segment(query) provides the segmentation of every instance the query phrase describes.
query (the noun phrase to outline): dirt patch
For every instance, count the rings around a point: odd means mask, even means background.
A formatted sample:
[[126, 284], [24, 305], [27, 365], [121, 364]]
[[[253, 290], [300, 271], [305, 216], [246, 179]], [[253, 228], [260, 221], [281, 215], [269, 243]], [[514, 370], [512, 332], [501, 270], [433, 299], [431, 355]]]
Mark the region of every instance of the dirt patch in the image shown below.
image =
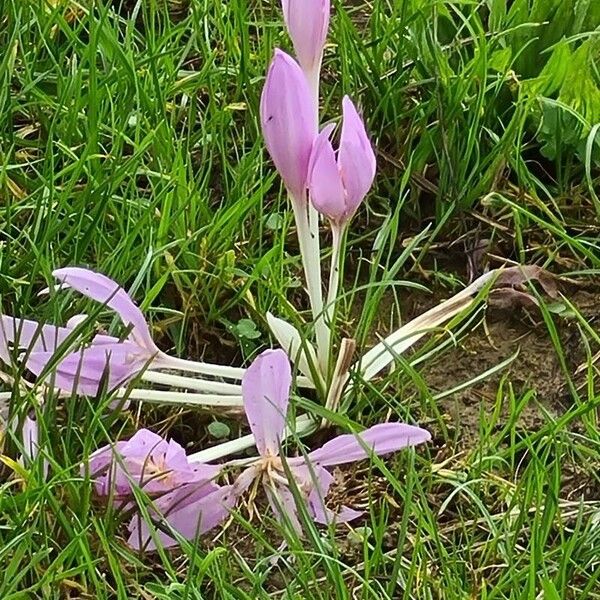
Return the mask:
[[[518, 355], [509, 367], [466, 389], [439, 401], [438, 405], [452, 426], [460, 433], [461, 445], [470, 447], [479, 435], [482, 412], [491, 412], [497, 405], [497, 397], [502, 378], [506, 377], [517, 397], [533, 389], [533, 394], [520, 416], [519, 425], [529, 431], [535, 430], [548, 421], [543, 411], [553, 416], [559, 416], [569, 408], [573, 400], [569, 386], [568, 375], [576, 385], [583, 383], [585, 375], [576, 376], [578, 367], [586, 360], [585, 347], [576, 318], [553, 315], [563, 360], [560, 356], [540, 312], [520, 308], [499, 310], [490, 305], [483, 321], [456, 346], [445, 353], [437, 361], [426, 364], [421, 373], [433, 394], [454, 388], [493, 368], [518, 352]], [[599, 292], [579, 290], [571, 296], [570, 300], [588, 322], [593, 322], [600, 314]], [[498, 420], [502, 422], [508, 418], [512, 407], [507, 401]]]

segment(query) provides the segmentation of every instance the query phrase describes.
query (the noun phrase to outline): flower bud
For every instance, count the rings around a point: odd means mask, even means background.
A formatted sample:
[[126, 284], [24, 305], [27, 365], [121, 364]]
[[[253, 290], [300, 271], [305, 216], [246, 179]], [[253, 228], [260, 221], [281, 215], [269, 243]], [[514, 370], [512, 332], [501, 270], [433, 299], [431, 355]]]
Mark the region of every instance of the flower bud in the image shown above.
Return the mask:
[[302, 197], [307, 185], [308, 167], [313, 144], [317, 131], [315, 112], [306, 78], [299, 65], [289, 55], [277, 49], [268, 72], [261, 99], [261, 121], [263, 133], [268, 151], [290, 194], [296, 198]]

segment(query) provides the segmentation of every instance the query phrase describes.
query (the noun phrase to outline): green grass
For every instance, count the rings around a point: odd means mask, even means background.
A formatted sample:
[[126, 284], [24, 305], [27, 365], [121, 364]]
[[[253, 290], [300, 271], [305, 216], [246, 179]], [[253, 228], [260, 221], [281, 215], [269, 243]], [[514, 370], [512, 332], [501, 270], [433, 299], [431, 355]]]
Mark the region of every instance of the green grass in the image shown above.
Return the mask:
[[[49, 481], [42, 480], [41, 465], [11, 478], [6, 466], [0, 485], [0, 599], [36, 598], [155, 599], [253, 598], [600, 599], [600, 437], [595, 356], [600, 342], [593, 314], [579, 309], [575, 297], [566, 317], [547, 304], [534, 316], [536, 336], [551, 341], [539, 362], [554, 361], [564, 394], [558, 409], [537, 391], [542, 368], [522, 386], [517, 359], [479, 409], [477, 421], [453, 423], [427, 369], [433, 364], [448, 370], [448, 389], [455, 386], [452, 348], [466, 341], [485, 315], [478, 310], [453, 338], [441, 333], [409, 356], [387, 380], [359, 387], [342, 418], [367, 425], [393, 417], [418, 421], [435, 433], [431, 446], [346, 473], [346, 499], [367, 509], [359, 527], [326, 531], [307, 524], [306, 539], [291, 537], [269, 519], [241, 511], [221, 534], [173, 553], [139, 556], [125, 548], [118, 515], [95, 504], [90, 484], [79, 475], [79, 462], [100, 445], [143, 424], [174, 435], [196, 450], [210, 440], [205, 427], [212, 417], [144, 406], [118, 417], [107, 411], [107, 399], [48, 400], [42, 414], [44, 449], [53, 467]], [[57, 266], [87, 265], [110, 275], [131, 290], [150, 318], [161, 346], [178, 354], [239, 365], [270, 344], [264, 313], [289, 314], [289, 304], [306, 307], [292, 220], [280, 183], [266, 157], [257, 118], [262, 81], [274, 46], [289, 48], [277, 2], [192, 0], [186, 5], [150, 0], [135, 3], [5, 0], [0, 18], [0, 289], [2, 312], [59, 322], [90, 307], [67, 296], [37, 297]], [[434, 298], [447, 297], [464, 282], [467, 257], [480, 239], [491, 240], [492, 254], [514, 261], [535, 263], [580, 281], [592, 296], [599, 267], [596, 122], [600, 120], [597, 4], [572, 0], [459, 2], [420, 0], [338, 1], [325, 60], [323, 119], [336, 117], [343, 93], [358, 99], [379, 150], [377, 185], [350, 232], [340, 323], [364, 348], [433, 299], [410, 286], [434, 288]], [[16, 391], [10, 409], [17, 413], [32, 407], [33, 399]], [[577, 377], [568, 338], [585, 368]], [[533, 406], [539, 417], [533, 427], [522, 416]], [[249, 334], [241, 319], [250, 319], [262, 335]], [[577, 290], [566, 286], [566, 305]], [[17, 450], [8, 439], [4, 455]], [[481, 374], [474, 366], [465, 382]], [[518, 339], [503, 359], [518, 350]], [[525, 312], [512, 317], [528, 323]]]

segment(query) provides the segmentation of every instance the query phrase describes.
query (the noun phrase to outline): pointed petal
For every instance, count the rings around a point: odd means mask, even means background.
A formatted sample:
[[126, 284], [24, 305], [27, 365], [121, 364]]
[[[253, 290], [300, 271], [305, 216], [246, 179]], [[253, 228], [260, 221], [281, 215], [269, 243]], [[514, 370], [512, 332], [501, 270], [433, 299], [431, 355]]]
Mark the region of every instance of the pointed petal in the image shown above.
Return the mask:
[[9, 346], [15, 346], [21, 349], [35, 351], [53, 351], [73, 332], [69, 329], [52, 325], [43, 325], [36, 321], [21, 319], [6, 315], [0, 315], [0, 358], [6, 362], [10, 362], [10, 355]]
[[317, 210], [333, 221], [338, 223], [344, 221], [347, 213], [346, 202], [344, 188], [334, 150], [329, 138], [332, 128], [327, 126], [317, 137], [313, 146], [309, 170], [309, 189], [311, 201]]
[[67, 321], [66, 326], [69, 329], [74, 329], [79, 326], [83, 324], [90, 316], [86, 314], [78, 314], [73, 316]]
[[130, 338], [138, 344], [153, 353], [159, 353], [151, 337], [147, 323], [141, 311], [122, 287], [114, 281], [103, 275], [83, 268], [64, 268], [53, 271], [53, 275], [60, 281], [84, 295], [100, 303], [104, 304], [116, 312], [127, 327], [132, 326]]
[[252, 484], [257, 477], [259, 476], [260, 472], [259, 468], [256, 466], [250, 466], [241, 473], [234, 482], [232, 489], [232, 493], [238, 498], [242, 496]]
[[[235, 507], [236, 499], [231, 492], [231, 486], [226, 486], [205, 496], [201, 499], [169, 514], [166, 518], [168, 525], [186, 539], [192, 541], [216, 526], [226, 518]], [[155, 550], [157, 546], [155, 541], [156, 537], [164, 548], [169, 548], [178, 545], [178, 541], [166, 533], [157, 529], [154, 524], [149, 525], [141, 516], [135, 515], [129, 525], [130, 536], [127, 543], [135, 549]], [[154, 538], [150, 535], [151, 530], [156, 532]]]
[[268, 151], [287, 188], [294, 197], [301, 198], [306, 187], [309, 161], [313, 142], [317, 132], [315, 111], [306, 79], [300, 67], [291, 57], [277, 49], [268, 72], [262, 95], [260, 108], [262, 129]]
[[276, 317], [269, 312], [267, 314], [267, 322], [273, 334], [281, 346], [287, 353], [291, 361], [296, 364], [301, 373], [312, 381], [312, 372], [309, 365], [312, 364], [314, 369], [318, 369], [318, 363], [315, 350], [312, 344], [306, 340], [303, 341], [300, 332], [292, 325], [282, 319]]
[[302, 68], [306, 71], [311, 71], [320, 65], [329, 25], [330, 15], [330, 0], [282, 0], [284, 18], [288, 31], [293, 43], [295, 51]]
[[242, 393], [246, 415], [255, 438], [258, 451], [262, 455], [277, 455], [285, 427], [292, 376], [290, 363], [284, 350], [268, 350], [259, 355], [247, 370], [242, 381]]
[[[148, 362], [148, 357], [139, 356], [139, 346], [124, 342], [123, 343], [96, 345], [66, 355], [49, 374], [47, 381], [52, 382], [56, 388], [64, 392], [96, 396], [104, 383], [107, 390], [112, 391], [137, 375]], [[54, 356], [54, 352], [34, 352], [29, 355], [26, 364], [27, 368], [38, 376], [42, 373]]]
[[346, 193], [346, 200], [349, 214], [353, 214], [359, 206], [372, 186], [376, 170], [376, 159], [363, 122], [351, 100], [346, 96], [343, 100], [343, 121], [338, 162]]
[[345, 434], [335, 438], [320, 448], [310, 453], [308, 457], [311, 463], [326, 466], [333, 466], [357, 461], [370, 457], [369, 449], [375, 454], [381, 456], [408, 447], [427, 442], [432, 438], [429, 432], [418, 427], [400, 423], [385, 423], [377, 425], [358, 434]]
[[328, 525], [329, 524], [347, 522], [360, 516], [363, 513], [343, 506], [338, 514], [326, 507], [326, 499], [334, 479], [330, 472], [323, 467], [316, 464], [309, 465], [305, 463], [295, 467], [292, 467], [294, 474], [303, 490], [308, 494], [307, 499], [307, 505], [310, 513], [317, 523]]

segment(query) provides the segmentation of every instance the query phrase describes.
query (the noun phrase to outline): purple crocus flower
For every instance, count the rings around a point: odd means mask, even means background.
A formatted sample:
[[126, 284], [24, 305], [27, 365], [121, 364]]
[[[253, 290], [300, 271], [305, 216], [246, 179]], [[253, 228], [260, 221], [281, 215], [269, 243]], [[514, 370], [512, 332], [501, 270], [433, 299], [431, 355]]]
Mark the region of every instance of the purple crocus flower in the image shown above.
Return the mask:
[[368, 192], [374, 180], [376, 168], [376, 159], [363, 122], [351, 100], [346, 96], [343, 100], [343, 120], [340, 144], [337, 156], [329, 139], [333, 131], [334, 125], [326, 126], [314, 141], [309, 168], [308, 183], [311, 200], [316, 209], [329, 218], [332, 223], [339, 226], [345, 223], [353, 216]]
[[[88, 346], [72, 352], [61, 358], [52, 373], [48, 378], [58, 390], [63, 392], [96, 395], [104, 383], [109, 390], [117, 388], [136, 376], [147, 366], [161, 367], [168, 362], [168, 358], [157, 347], [153, 341], [142, 313], [122, 287], [104, 275], [82, 268], [63, 268], [52, 272], [64, 288], [71, 288], [105, 305], [115, 311], [130, 332], [125, 340], [105, 335], [96, 335]], [[67, 327], [40, 324], [34, 321], [18, 319], [3, 315], [0, 319], [0, 358], [6, 362], [10, 361], [10, 347], [16, 345], [24, 354], [27, 369], [40, 376], [54, 356], [57, 350], [72, 334], [81, 317], [71, 320]]]
[[219, 466], [190, 463], [184, 449], [174, 440], [166, 440], [149, 430], [141, 429], [131, 439], [101, 448], [91, 456], [85, 468], [92, 476], [98, 496], [112, 497], [118, 507], [128, 509], [134, 507], [134, 487], [143, 490], [153, 502], [147, 509], [152, 521], [148, 522], [136, 511], [129, 525], [130, 536], [128, 542], [133, 548], [153, 550], [156, 546], [152, 533], [159, 538], [162, 545], [168, 547], [176, 545], [177, 541], [170, 535], [156, 526], [164, 521], [188, 540], [209, 530], [226, 517], [229, 511], [224, 500], [225, 490], [213, 482], [219, 471]]
[[261, 99], [260, 113], [263, 133], [268, 151], [291, 196], [296, 199], [303, 199], [307, 184], [308, 168], [313, 142], [317, 134], [315, 109], [305, 75], [296, 61], [282, 50], [276, 50], [268, 72]]
[[424, 429], [401, 423], [389, 423], [376, 425], [358, 434], [342, 434], [306, 456], [283, 459], [280, 454], [280, 446], [284, 434], [291, 381], [291, 370], [288, 358], [281, 349], [262, 353], [247, 370], [242, 383], [245, 410], [261, 457], [242, 473], [233, 486], [232, 493], [239, 498], [256, 479], [262, 482], [269, 502], [276, 516], [281, 519], [285, 516], [298, 531], [300, 526], [293, 494], [284, 466], [285, 461], [311, 516], [319, 523], [345, 522], [357, 517], [360, 513], [345, 507], [337, 514], [325, 507], [325, 500], [334, 479], [328, 468], [369, 458], [371, 452], [381, 456], [428, 441], [431, 435]]
[[285, 23], [292, 41], [299, 62], [305, 72], [311, 74], [320, 68], [323, 52], [328, 30], [330, 17], [330, 0], [282, 0], [282, 5]]

